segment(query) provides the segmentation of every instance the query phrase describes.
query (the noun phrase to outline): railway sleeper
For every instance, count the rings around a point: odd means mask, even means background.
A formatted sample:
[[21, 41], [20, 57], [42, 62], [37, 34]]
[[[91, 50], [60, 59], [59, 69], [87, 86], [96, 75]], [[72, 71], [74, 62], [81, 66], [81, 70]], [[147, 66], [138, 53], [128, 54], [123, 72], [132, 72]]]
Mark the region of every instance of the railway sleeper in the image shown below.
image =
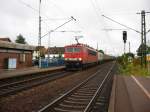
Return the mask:
[[57, 112], [82, 112], [84, 111], [78, 110], [73, 110], [67, 109], [57, 108], [58, 107], [54, 108], [56, 111]]
[[87, 106], [83, 105], [69, 105], [62, 103], [60, 104], [59, 104], [58, 108], [68, 109], [73, 110], [82, 110]]
[[87, 103], [87, 101], [78, 101], [68, 100], [64, 100], [64, 102], [72, 104], [73, 104], [86, 105]]
[[92, 99], [82, 99], [84, 98], [80, 99], [82, 98], [79, 99], [71, 97], [68, 97], [69, 100], [78, 101], [90, 101]]
[[87, 92], [83, 93], [78, 92], [73, 94], [77, 95], [81, 95], [82, 97], [82, 95], [87, 96], [91, 96], [95, 93], [85, 93]]
[[69, 100], [69, 102], [63, 101], [62, 104], [64, 105], [77, 106], [82, 106], [86, 107], [88, 104], [88, 102], [80, 102], [82, 103], [78, 102], [71, 102], [71, 104]]
[[83, 91], [79, 90], [78, 92], [77, 90], [77, 93], [86, 94], [94, 94], [96, 92], [94, 91]]
[[88, 99], [92, 98], [93, 95], [91, 96], [79, 95], [74, 95], [74, 94], [69, 97], [79, 98], [78, 99], [83, 98], [86, 99], [84, 98]]
[[89, 89], [94, 90], [92, 89], [97, 89], [98, 85], [86, 85], [88, 86], [84, 86], [79, 89]]
[[98, 89], [96, 89], [85, 88], [77, 90], [80, 92], [80, 91], [84, 92], [82, 91], [87, 92], [94, 92]]

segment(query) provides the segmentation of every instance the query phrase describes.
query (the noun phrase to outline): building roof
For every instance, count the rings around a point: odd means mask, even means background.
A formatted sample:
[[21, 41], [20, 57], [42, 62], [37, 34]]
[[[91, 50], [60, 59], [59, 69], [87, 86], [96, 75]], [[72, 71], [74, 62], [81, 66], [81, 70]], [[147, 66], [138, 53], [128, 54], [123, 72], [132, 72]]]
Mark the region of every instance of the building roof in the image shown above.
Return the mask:
[[11, 42], [3, 41], [0, 40], [0, 48], [14, 49], [26, 50], [30, 50], [31, 51], [35, 50], [35, 46], [33, 46], [25, 44], [20, 44]]
[[64, 54], [65, 50], [64, 47], [50, 47], [49, 49], [48, 47], [46, 54], [48, 53], [48, 50], [50, 54]]
[[10, 38], [8, 37], [4, 38], [0, 38], [0, 42], [1, 41], [11, 42]]

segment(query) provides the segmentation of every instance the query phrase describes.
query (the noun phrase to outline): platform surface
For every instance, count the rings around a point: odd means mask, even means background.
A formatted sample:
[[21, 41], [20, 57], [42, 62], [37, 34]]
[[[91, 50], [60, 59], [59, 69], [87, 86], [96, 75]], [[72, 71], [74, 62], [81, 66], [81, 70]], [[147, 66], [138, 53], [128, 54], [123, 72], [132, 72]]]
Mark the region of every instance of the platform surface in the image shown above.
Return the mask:
[[64, 67], [66, 66], [58, 66], [60, 67], [55, 67], [45, 68], [31, 67], [22, 69], [12, 70], [0, 72], [0, 79], [2, 79], [14, 77], [26, 75], [30, 75], [31, 74], [44, 72], [57, 70], [62, 69], [66, 68]]
[[150, 78], [145, 77], [133, 76], [125, 76], [117, 75], [114, 77], [114, 81], [111, 95], [109, 107], [109, 112], [150, 112]]

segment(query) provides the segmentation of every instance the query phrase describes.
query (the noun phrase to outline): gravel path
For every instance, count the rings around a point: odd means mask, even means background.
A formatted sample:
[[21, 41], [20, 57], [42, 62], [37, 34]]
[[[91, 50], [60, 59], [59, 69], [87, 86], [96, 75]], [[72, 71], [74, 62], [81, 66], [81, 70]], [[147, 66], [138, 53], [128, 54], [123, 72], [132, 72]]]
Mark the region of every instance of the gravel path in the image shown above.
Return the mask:
[[103, 65], [101, 65], [99, 66], [84, 70], [85, 71], [74, 73], [74, 74], [57, 80], [50, 82], [46, 84], [41, 85], [25, 91], [23, 91], [14, 95], [5, 98], [1, 98], [0, 101], [0, 112], [35, 112], [40, 109], [40, 108], [44, 106], [67, 91], [71, 88], [73, 87], [81, 82], [93, 73]]

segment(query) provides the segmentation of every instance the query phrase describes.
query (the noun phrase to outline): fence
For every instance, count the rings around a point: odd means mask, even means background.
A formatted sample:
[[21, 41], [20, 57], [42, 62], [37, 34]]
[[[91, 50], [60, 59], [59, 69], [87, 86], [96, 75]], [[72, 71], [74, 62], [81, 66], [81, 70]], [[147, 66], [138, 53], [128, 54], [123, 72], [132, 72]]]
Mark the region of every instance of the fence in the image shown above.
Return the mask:
[[41, 67], [44, 68], [58, 66], [62, 66], [66, 63], [64, 63], [64, 58], [54, 58], [50, 59], [42, 59], [41, 62]]

